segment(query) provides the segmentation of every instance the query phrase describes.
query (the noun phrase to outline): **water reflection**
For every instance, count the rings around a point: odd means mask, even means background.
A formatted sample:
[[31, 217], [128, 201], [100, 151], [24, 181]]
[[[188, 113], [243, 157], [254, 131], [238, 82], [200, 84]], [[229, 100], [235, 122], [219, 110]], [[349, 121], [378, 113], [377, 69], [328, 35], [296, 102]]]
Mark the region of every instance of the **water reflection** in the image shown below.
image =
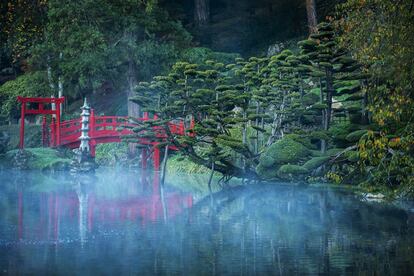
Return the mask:
[[[309, 189], [286, 186], [264, 186], [240, 187], [214, 194], [214, 207], [209, 197], [199, 198], [194, 203], [192, 194], [180, 192], [169, 185], [160, 186], [157, 175], [102, 171], [94, 178], [68, 178], [64, 176], [50, 177], [39, 174], [0, 173], [0, 271], [15, 274], [35, 273], [106, 274], [171, 274], [194, 275], [202, 274], [215, 275], [293, 275], [327, 275], [368, 274], [404, 275], [412, 273], [414, 266], [413, 249], [414, 243], [414, 213], [383, 204], [361, 202], [349, 193], [327, 189]], [[170, 178], [167, 182], [180, 181], [180, 177]]]
[[61, 176], [56, 179], [42, 175], [40, 181], [32, 178], [30, 172], [22, 182], [22, 173], [14, 172], [3, 177], [4, 185], [13, 184], [17, 191], [17, 200], [14, 200], [13, 191], [5, 191], [11, 205], [17, 204], [17, 241], [40, 240], [58, 243], [62, 241], [60, 236], [69, 228], [77, 224], [79, 232], [79, 239], [83, 244], [87, 239], [87, 234], [93, 232], [94, 228], [107, 224], [115, 225], [119, 222], [138, 222], [141, 226], [158, 221], [161, 217], [164, 221], [179, 214], [185, 209], [191, 207], [193, 203], [193, 199], [191, 195], [172, 190], [164, 191], [164, 187], [160, 187], [158, 174], [147, 174], [144, 170], [138, 177], [132, 174], [122, 177], [115, 173], [102, 175], [98, 177], [91, 175], [84, 175], [65, 178]]

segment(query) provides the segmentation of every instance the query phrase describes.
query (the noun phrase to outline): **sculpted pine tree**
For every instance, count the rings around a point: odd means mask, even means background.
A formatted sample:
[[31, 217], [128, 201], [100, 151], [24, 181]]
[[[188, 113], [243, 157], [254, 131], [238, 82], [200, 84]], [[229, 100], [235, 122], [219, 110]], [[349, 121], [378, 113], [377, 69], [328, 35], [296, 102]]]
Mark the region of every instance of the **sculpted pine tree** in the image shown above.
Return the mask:
[[[314, 109], [320, 109], [322, 113], [322, 129], [327, 132], [330, 127], [333, 115], [333, 98], [345, 94], [351, 94], [357, 100], [356, 93], [360, 91], [360, 79], [366, 78], [363, 74], [355, 72], [360, 68], [349, 56], [349, 53], [338, 45], [334, 30], [331, 24], [327, 23], [322, 23], [318, 25], [318, 32], [310, 36], [310, 39], [299, 42], [302, 56], [310, 61], [312, 65], [312, 71], [311, 76], [319, 82], [320, 96], [320, 104], [314, 106]], [[321, 151], [324, 153], [327, 149], [327, 143], [326, 139], [322, 139], [321, 144]]]
[[[144, 137], [152, 139], [157, 139], [154, 127], [161, 130], [168, 137], [159, 143], [173, 145], [179, 149], [182, 154], [188, 157], [194, 162], [220, 172], [225, 176], [236, 176], [243, 177], [255, 175], [254, 166], [242, 167], [232, 156], [237, 154], [246, 160], [254, 159], [254, 154], [233, 134], [237, 132], [237, 125], [240, 121], [235, 106], [242, 106], [246, 99], [243, 95], [243, 86], [234, 82], [234, 72], [228, 69], [224, 64], [208, 60], [205, 64], [198, 65], [184, 62], [179, 62], [174, 65], [169, 75], [165, 76], [155, 77], [152, 83], [142, 83], [138, 86], [137, 95], [132, 100], [142, 106], [144, 110], [157, 115], [159, 119], [143, 123], [136, 120], [135, 134], [132, 138]], [[194, 121], [194, 129], [188, 131], [186, 136], [177, 136], [169, 131], [168, 122], [176, 120], [185, 120], [192, 117]], [[244, 164], [251, 164], [247, 160]], [[192, 135], [193, 130], [197, 135]]]
[[297, 118], [296, 109], [300, 107], [300, 95], [299, 91], [300, 83], [297, 77], [297, 72], [298, 60], [290, 50], [286, 50], [278, 55], [271, 57], [270, 61], [268, 65], [269, 71], [268, 77], [264, 79], [262, 88], [267, 88], [269, 93], [267, 97], [267, 100], [271, 105], [268, 111], [271, 115], [272, 119], [271, 124], [271, 133], [266, 145], [269, 146], [284, 136], [283, 125], [296, 119]]

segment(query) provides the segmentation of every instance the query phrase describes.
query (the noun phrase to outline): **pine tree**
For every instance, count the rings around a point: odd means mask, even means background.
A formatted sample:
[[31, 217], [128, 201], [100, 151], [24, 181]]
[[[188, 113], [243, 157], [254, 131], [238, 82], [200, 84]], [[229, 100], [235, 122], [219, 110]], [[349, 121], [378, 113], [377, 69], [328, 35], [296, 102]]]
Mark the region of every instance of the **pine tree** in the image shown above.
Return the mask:
[[[311, 62], [312, 66], [312, 77], [319, 82], [320, 96], [320, 104], [314, 107], [322, 109], [322, 128], [325, 132], [329, 130], [333, 115], [333, 98], [339, 96], [346, 94], [351, 94], [356, 99], [356, 93], [360, 92], [361, 88], [360, 84], [360, 80], [367, 77], [356, 71], [360, 68], [349, 55], [349, 52], [339, 46], [333, 27], [330, 23], [322, 23], [318, 25], [318, 32], [311, 35], [309, 39], [298, 43], [301, 48], [301, 54]], [[327, 149], [327, 141], [322, 138], [321, 145], [321, 151], [324, 153]]]

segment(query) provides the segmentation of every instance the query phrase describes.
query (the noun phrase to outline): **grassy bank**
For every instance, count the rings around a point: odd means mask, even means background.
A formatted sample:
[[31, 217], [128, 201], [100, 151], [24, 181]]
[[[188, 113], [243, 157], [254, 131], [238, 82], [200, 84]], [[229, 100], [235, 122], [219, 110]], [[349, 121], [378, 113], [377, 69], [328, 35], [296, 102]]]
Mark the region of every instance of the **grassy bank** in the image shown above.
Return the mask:
[[[24, 151], [25, 158], [27, 158], [26, 169], [33, 170], [42, 170], [63, 171], [68, 170], [71, 162], [71, 157], [69, 152], [65, 151], [60, 151], [55, 149], [47, 148], [26, 148]], [[18, 149], [7, 152], [4, 157], [5, 160], [4, 165], [6, 166], [15, 167], [16, 163], [15, 157], [18, 153]]]

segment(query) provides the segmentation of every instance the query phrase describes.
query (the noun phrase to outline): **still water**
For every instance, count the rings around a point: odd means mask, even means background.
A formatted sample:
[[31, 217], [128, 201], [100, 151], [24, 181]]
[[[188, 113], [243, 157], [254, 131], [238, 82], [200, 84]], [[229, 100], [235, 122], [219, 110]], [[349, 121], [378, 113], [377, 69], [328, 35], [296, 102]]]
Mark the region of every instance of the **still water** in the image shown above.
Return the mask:
[[[102, 170], [93, 177], [74, 178], [67, 175], [47, 175], [37, 172], [0, 171], [0, 274], [44, 274], [121, 275], [127, 274], [158, 275], [346, 275], [352, 274], [375, 275], [408, 275], [414, 273], [414, 212], [383, 203], [364, 202], [348, 192], [326, 188], [308, 188], [283, 185], [270, 185], [239, 187], [216, 193], [212, 199], [196, 187], [205, 184], [204, 180], [190, 177], [168, 176], [166, 187], [160, 187], [156, 177], [144, 172], [136, 173], [120, 171]], [[193, 187], [181, 190], [175, 187]]]

